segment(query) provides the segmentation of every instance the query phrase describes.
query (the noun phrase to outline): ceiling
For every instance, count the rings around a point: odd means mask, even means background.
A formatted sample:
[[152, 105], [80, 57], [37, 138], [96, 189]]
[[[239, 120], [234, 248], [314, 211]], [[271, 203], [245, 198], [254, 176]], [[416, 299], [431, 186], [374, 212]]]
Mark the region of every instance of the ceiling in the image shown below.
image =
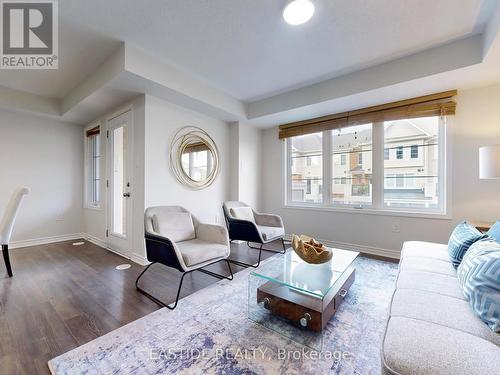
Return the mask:
[[0, 107], [29, 111], [75, 123], [87, 123], [134, 96], [145, 93], [226, 121], [244, 121], [257, 126], [264, 127], [451, 89], [460, 89], [500, 82], [500, 0], [313, 0], [317, 11], [309, 23], [292, 27], [282, 20], [281, 13], [284, 0], [59, 0], [59, 70], [0, 70]]
[[456, 0], [420, 0], [416, 1], [384, 0], [314, 0], [317, 11], [310, 23], [293, 27], [283, 22], [280, 11], [285, 0], [143, 0], [65, 0], [59, 2], [60, 20], [60, 69], [56, 71], [0, 71], [0, 85], [48, 97], [61, 98], [101, 64], [124, 40], [245, 102], [260, 99], [401, 57], [482, 31], [496, 0], [461, 0], [458, 7]]

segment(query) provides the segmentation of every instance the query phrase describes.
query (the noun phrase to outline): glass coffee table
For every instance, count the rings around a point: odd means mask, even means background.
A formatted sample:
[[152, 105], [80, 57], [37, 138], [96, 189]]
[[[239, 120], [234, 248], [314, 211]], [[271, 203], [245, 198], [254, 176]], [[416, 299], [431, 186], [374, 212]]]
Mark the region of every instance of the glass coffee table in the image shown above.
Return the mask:
[[322, 350], [323, 340], [322, 332], [327, 323], [340, 306], [355, 278], [355, 270], [353, 263], [359, 253], [340, 249], [332, 249], [333, 253], [332, 259], [327, 263], [316, 265], [305, 262], [290, 248], [284, 255], [277, 256], [269, 262], [252, 271], [249, 276], [248, 305], [248, 317], [263, 326], [275, 331], [292, 340], [316, 350]]

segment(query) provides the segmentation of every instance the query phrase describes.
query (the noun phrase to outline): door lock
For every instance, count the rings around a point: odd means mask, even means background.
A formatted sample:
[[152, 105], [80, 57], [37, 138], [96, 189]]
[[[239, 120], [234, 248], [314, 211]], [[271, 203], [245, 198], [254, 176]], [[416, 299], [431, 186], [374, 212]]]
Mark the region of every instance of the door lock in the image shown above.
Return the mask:
[[130, 198], [129, 197], [132, 195], [128, 192], [126, 193], [124, 193], [123, 196], [124, 197]]

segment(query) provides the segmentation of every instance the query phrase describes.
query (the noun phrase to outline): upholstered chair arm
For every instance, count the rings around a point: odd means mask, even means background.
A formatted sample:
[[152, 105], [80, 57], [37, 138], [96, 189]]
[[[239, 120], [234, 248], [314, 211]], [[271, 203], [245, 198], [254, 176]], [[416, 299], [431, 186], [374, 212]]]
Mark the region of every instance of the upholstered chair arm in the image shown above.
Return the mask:
[[261, 234], [257, 227], [256, 223], [249, 221], [237, 219], [228, 218], [229, 235], [232, 240], [239, 240], [253, 242], [264, 242]]
[[282, 219], [280, 216], [271, 214], [265, 214], [257, 212], [254, 211], [254, 215], [256, 224], [258, 225], [283, 228], [284, 227]]
[[205, 224], [200, 223], [197, 227], [196, 234], [197, 238], [201, 240], [213, 243], [217, 243], [229, 246], [229, 237], [227, 229], [224, 227], [219, 225]]
[[177, 269], [182, 272], [186, 271], [186, 267], [181, 254], [172, 240], [155, 232], [146, 232], [145, 237], [146, 249], [148, 261], [153, 262], [158, 262]]

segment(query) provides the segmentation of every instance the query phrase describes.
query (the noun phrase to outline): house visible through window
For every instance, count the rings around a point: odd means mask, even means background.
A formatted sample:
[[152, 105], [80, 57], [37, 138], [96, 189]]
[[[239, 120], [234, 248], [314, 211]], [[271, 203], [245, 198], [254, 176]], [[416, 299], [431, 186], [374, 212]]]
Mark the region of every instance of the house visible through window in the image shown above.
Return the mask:
[[[392, 210], [440, 213], [445, 213], [445, 182], [443, 178], [445, 165], [444, 155], [440, 150], [445, 141], [445, 118], [436, 117], [416, 118], [349, 126], [338, 130], [329, 130], [317, 133], [287, 138], [288, 152], [288, 164], [287, 203], [305, 205], [312, 202], [315, 206], [338, 207], [353, 206], [357, 208], [365, 207], [377, 210]], [[384, 152], [384, 158], [375, 158], [372, 151], [373, 147]], [[326, 162], [330, 173], [328, 181], [323, 178], [323, 166]], [[375, 184], [381, 194], [372, 195]], [[323, 142], [323, 137], [330, 137], [329, 142]], [[377, 139], [378, 144], [372, 145], [373, 139]], [[395, 156], [390, 157], [393, 151]], [[306, 162], [310, 158], [311, 163]]]
[[86, 207], [98, 208], [100, 205], [100, 162], [101, 158], [100, 149], [100, 126], [95, 126], [85, 132], [86, 138], [86, 171], [85, 175], [86, 185]]
[[[384, 147], [390, 149], [395, 147], [399, 161], [395, 163], [389, 160], [384, 160], [384, 174], [385, 178], [384, 203], [385, 207], [411, 209], [439, 209], [443, 202], [440, 196], [443, 191], [442, 187], [441, 168], [442, 163], [439, 159], [439, 145], [442, 140], [439, 117], [430, 117], [407, 120], [390, 121], [384, 123]], [[403, 152], [409, 152], [409, 157], [403, 158]], [[428, 150], [420, 152], [420, 150]]]
[[372, 125], [371, 123], [345, 128], [341, 131], [331, 131], [331, 137], [332, 153], [334, 158], [340, 155], [342, 162], [340, 166], [332, 162], [332, 186], [330, 203], [334, 205], [370, 206], [372, 202], [371, 195]]
[[289, 181], [290, 201], [292, 202], [317, 204], [322, 202], [322, 198], [323, 158], [322, 142], [323, 136], [321, 132], [290, 138], [290, 152], [291, 158], [290, 162], [291, 170], [291, 178]]

